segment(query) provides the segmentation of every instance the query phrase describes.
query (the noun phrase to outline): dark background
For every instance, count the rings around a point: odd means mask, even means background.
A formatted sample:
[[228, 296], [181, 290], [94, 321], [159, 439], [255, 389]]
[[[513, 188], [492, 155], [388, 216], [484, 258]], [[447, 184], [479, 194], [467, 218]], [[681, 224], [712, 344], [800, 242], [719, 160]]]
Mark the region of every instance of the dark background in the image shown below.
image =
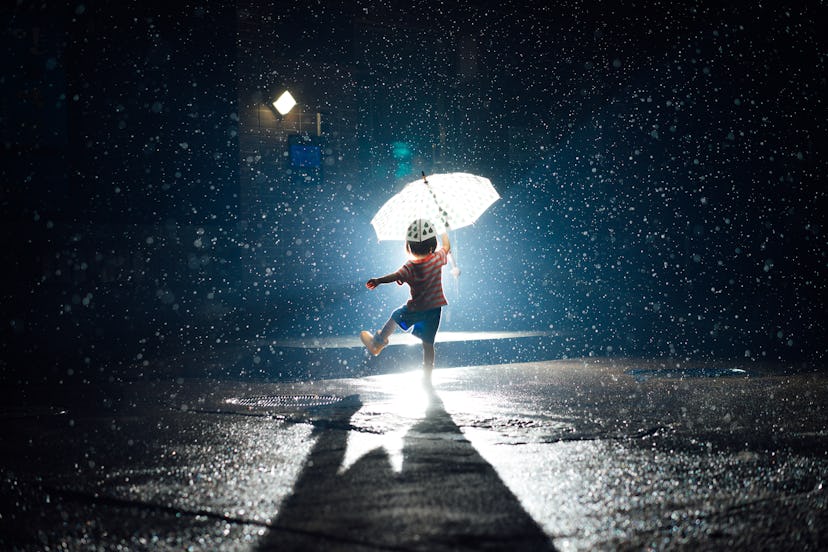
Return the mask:
[[[491, 179], [503, 198], [474, 226], [453, 235], [463, 273], [458, 285], [446, 280], [451, 305], [443, 321], [445, 330], [537, 330], [571, 335], [582, 354], [769, 361], [789, 365], [823, 361], [826, 350], [826, 216], [824, 7], [810, 1], [720, 6], [714, 3], [470, 2], [454, 8], [432, 2], [362, 1], [265, 5], [240, 0], [199, 3], [122, 2], [22, 3], [3, 7], [1, 220], [3, 225], [0, 357], [3, 379], [15, 383], [55, 379], [152, 376], [154, 359], [211, 353], [255, 340], [346, 335], [377, 326], [406, 295], [402, 287], [366, 292], [363, 280], [395, 270], [404, 260], [401, 243], [376, 243], [369, 221], [381, 204], [420, 172], [475, 172]], [[323, 147], [323, 168], [308, 172], [289, 166], [288, 137], [305, 134]], [[312, 120], [320, 113], [322, 136], [267, 107], [286, 88]]]

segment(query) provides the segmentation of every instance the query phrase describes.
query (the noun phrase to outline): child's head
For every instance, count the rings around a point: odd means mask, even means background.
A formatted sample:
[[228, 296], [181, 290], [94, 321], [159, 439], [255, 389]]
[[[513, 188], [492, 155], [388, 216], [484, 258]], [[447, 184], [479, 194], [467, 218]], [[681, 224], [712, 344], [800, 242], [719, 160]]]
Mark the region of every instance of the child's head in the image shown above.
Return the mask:
[[410, 224], [407, 230], [406, 241], [406, 250], [411, 254], [418, 257], [422, 257], [433, 253], [437, 247], [436, 229], [432, 223], [424, 219], [417, 219]]
[[433, 236], [421, 242], [409, 241], [406, 242], [406, 248], [408, 252], [417, 257], [424, 257], [436, 251], [437, 245], [437, 238]]

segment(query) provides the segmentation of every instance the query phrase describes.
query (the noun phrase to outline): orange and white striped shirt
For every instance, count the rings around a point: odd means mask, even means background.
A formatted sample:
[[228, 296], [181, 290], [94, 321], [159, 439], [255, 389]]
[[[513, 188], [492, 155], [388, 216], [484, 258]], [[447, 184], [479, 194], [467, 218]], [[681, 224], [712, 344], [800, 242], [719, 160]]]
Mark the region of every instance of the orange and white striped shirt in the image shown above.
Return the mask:
[[442, 267], [447, 264], [447, 252], [441, 248], [421, 259], [409, 260], [396, 273], [398, 284], [406, 283], [410, 286], [411, 298], [406, 304], [411, 311], [422, 311], [444, 306], [448, 304], [442, 289]]

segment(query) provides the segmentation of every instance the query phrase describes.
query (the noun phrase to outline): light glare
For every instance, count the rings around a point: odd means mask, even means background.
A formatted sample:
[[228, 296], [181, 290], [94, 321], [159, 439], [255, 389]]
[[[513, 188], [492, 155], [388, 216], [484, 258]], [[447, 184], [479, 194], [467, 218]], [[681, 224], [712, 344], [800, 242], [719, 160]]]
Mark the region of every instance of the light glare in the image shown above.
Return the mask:
[[273, 105], [278, 112], [282, 115], [287, 114], [297, 103], [289, 91], [285, 91], [277, 100], [273, 102]]

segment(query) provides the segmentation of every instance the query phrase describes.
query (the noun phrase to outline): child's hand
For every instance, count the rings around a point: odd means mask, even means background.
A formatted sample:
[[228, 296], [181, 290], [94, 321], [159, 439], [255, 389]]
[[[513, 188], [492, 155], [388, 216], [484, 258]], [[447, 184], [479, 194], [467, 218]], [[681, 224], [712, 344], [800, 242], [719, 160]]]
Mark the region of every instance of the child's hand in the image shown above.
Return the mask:
[[373, 279], [369, 279], [366, 283], [366, 287], [369, 289], [375, 289], [379, 284], [378, 280], [375, 278], [371, 278]]

